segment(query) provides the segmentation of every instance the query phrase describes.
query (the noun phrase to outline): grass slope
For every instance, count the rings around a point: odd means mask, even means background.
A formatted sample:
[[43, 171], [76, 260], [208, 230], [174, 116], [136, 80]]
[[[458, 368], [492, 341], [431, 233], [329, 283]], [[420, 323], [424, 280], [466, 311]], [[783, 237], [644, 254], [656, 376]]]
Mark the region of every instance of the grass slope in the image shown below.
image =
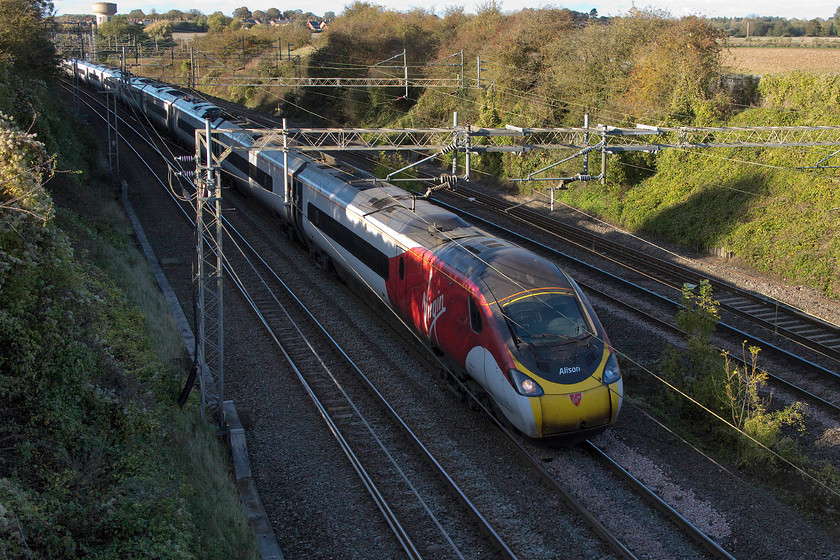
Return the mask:
[[[45, 166], [37, 167], [35, 153], [47, 154], [41, 145], [6, 120], [0, 120], [0, 401], [0, 554], [4, 558], [111, 558], [224, 559], [257, 557], [256, 546], [230, 475], [226, 452], [210, 428], [200, 421], [194, 402], [181, 410], [174, 404], [184, 375], [182, 345], [142, 258], [132, 243], [113, 189], [88, 170], [77, 174], [59, 173], [48, 184], [60, 206], [41, 186]], [[85, 128], [64, 114], [64, 130], [54, 130], [58, 144], [78, 154], [97, 154], [93, 141], [81, 142]]]
[[[649, 163], [656, 167], [656, 173], [637, 183], [603, 187], [596, 183], [573, 187], [564, 197], [566, 202], [599, 214], [634, 231], [653, 234], [683, 246], [700, 249], [723, 247], [756, 269], [782, 277], [789, 282], [809, 285], [834, 298], [840, 297], [840, 177], [835, 170], [803, 170], [836, 151], [833, 147], [819, 148], [763, 148], [666, 150]], [[764, 107], [746, 110], [730, 120], [726, 126], [838, 125], [837, 109], [840, 104], [840, 77], [795, 72], [776, 77], [765, 77], [760, 84]], [[827, 161], [826, 165], [837, 165], [836, 159]]]

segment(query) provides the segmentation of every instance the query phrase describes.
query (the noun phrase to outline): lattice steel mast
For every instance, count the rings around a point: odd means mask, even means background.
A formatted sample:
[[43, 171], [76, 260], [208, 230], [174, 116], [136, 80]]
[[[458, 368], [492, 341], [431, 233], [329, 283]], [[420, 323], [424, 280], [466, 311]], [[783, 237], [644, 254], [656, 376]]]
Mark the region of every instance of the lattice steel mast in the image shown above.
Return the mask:
[[[204, 131], [197, 129], [195, 133], [196, 183], [196, 217], [197, 299], [198, 349], [196, 358], [201, 397], [201, 413], [203, 419], [213, 418], [220, 426], [224, 426], [224, 357], [223, 302], [223, 272], [221, 191], [219, 168], [213, 161], [211, 128], [210, 121], [206, 119]], [[206, 156], [202, 160], [202, 150]]]

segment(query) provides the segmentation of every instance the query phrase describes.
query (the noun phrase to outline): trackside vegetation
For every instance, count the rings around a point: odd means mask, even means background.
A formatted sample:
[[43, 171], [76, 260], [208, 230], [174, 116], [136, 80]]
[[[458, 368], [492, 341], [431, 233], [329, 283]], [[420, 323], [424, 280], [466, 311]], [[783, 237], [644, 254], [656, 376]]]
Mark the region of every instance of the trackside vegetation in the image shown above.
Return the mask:
[[836, 531], [836, 524], [832, 522], [840, 502], [840, 470], [834, 463], [814, 457], [803, 445], [810, 437], [806, 421], [808, 410], [800, 401], [782, 405], [776, 402], [766, 384], [768, 375], [759, 364], [760, 348], [744, 344], [740, 357], [717, 350], [711, 339], [719, 319], [719, 303], [714, 300], [711, 285], [705, 280], [698, 285], [684, 285], [682, 292], [682, 309], [676, 316], [676, 324], [684, 333], [684, 347], [667, 347], [655, 367], [657, 374], [671, 389], [662, 392], [662, 384], [650, 376], [635, 386], [635, 403], [654, 412], [691, 443], [765, 484], [773, 484], [780, 496]]
[[[729, 442], [726, 448], [734, 450], [736, 465], [765, 468], [775, 462], [775, 456], [765, 452], [764, 447], [791, 461], [800, 461], [795, 440], [784, 433], [783, 429], [790, 427], [794, 431], [804, 429], [802, 404], [797, 402], [784, 407], [772, 407], [772, 396], [767, 394], [765, 387], [767, 375], [758, 368], [759, 347], [744, 347], [743, 364], [735, 363], [730, 356], [717, 350], [710, 340], [718, 321], [718, 302], [714, 300], [710, 283], [704, 280], [697, 286], [684, 286], [682, 297], [683, 308], [676, 317], [677, 326], [685, 333], [685, 349], [671, 347], [664, 354], [659, 364], [660, 371], [664, 378], [683, 393], [668, 393], [669, 410], [680, 418], [676, 425], [693, 427], [698, 434], [709, 429], [713, 433], [712, 439]], [[727, 423], [717, 421], [706, 413], [708, 409]], [[695, 402], [685, 399], [687, 393]]]
[[[41, 182], [56, 170], [55, 161], [32, 135], [23, 132], [4, 115], [0, 119], [0, 277], [0, 386], [3, 452], [0, 458], [0, 549], [7, 558], [253, 558], [254, 542], [229, 474], [224, 450], [209, 428], [201, 423], [194, 404], [180, 411], [175, 404], [184, 367], [157, 353], [148, 331], [150, 323], [106, 272], [92, 263], [87, 252], [128, 255], [126, 261], [141, 262], [143, 258], [124, 241], [101, 236], [119, 225], [97, 222], [97, 216], [80, 216], [56, 207]], [[178, 337], [171, 324], [155, 336], [169, 340]], [[57, 226], [57, 221], [69, 222], [72, 237]], [[74, 189], [89, 189], [91, 185], [73, 182]], [[140, 291], [137, 280], [127, 289]]]
[[[141, 256], [129, 240], [110, 182], [101, 168], [95, 142], [72, 116], [61, 110], [50, 73], [18, 72], [13, 63], [16, 51], [0, 44], [0, 347], [0, 556], [7, 558], [48, 559], [73, 558], [142, 558], [203, 559], [256, 558], [256, 546], [232, 481], [224, 449], [211, 429], [201, 423], [193, 401], [181, 410], [174, 404], [184, 377], [184, 351], [171, 322], [157, 319], [167, 315]], [[44, 6], [23, 1], [18, 12], [34, 18]]]
[[[835, 169], [804, 169], [831, 155], [837, 149], [742, 148], [686, 151], [665, 151], [656, 157], [648, 156], [627, 163], [649, 169], [648, 177], [625, 178], [617, 184], [612, 182], [605, 187], [593, 184], [577, 186], [566, 193], [563, 199], [570, 204], [592, 211], [633, 231], [649, 233], [687, 247], [701, 250], [721, 248], [761, 271], [784, 278], [787, 282], [812, 286], [832, 298], [840, 297], [840, 180]], [[748, 108], [718, 123], [727, 126], [815, 126], [840, 124], [840, 80], [837, 76], [790, 72], [779, 76], [764, 76], [759, 84], [760, 106]], [[837, 166], [836, 157], [825, 161], [825, 166]]]

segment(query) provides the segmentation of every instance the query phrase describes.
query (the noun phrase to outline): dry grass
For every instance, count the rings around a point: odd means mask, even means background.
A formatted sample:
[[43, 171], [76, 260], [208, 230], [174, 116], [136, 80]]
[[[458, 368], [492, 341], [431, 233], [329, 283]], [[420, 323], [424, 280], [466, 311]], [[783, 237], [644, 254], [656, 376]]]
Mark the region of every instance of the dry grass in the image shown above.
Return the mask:
[[840, 49], [836, 48], [745, 47], [738, 47], [724, 51], [724, 66], [727, 72], [755, 75], [776, 74], [797, 70], [820, 73], [840, 73]]

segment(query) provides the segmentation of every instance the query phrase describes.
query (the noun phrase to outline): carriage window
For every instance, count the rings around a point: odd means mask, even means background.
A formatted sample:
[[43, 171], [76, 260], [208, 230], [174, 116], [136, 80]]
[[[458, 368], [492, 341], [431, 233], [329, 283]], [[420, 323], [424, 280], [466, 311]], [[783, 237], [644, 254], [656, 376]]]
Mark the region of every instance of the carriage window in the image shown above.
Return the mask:
[[482, 331], [482, 320], [479, 306], [472, 295], [469, 299], [469, 313], [471, 326], [474, 332], [479, 333]]
[[399, 265], [399, 277], [401, 280], [404, 279], [405, 271], [405, 265], [404, 258], [400, 256]]

